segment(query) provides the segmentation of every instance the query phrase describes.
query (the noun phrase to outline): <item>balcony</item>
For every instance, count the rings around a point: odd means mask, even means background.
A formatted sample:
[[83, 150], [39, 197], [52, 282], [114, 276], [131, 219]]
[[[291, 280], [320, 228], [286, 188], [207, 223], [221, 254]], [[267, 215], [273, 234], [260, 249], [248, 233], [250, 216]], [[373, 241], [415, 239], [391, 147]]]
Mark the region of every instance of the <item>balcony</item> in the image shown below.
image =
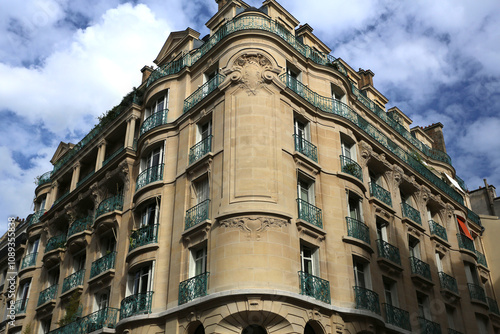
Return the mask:
[[68, 190], [61, 195], [54, 201], [53, 206], [55, 206], [62, 201], [69, 195], [70, 191]]
[[425, 334], [441, 334], [441, 329], [439, 324], [426, 319], [421, 317], [418, 317], [419, 324], [420, 328], [420, 333]]
[[422, 225], [420, 212], [408, 204], [403, 202], [402, 204], [401, 202], [403, 218], [404, 217], [405, 217], [420, 225]]
[[35, 266], [38, 253], [30, 253], [32, 254], [28, 254], [23, 258], [22, 263], [20, 269], [20, 271], [28, 267]]
[[500, 316], [500, 311], [496, 300], [491, 298], [487, 297], [487, 300], [490, 312], [498, 316]]
[[37, 187], [51, 182], [51, 177], [52, 171], [49, 171], [41, 175], [36, 178]]
[[390, 207], [392, 207], [392, 204], [391, 193], [387, 190], [373, 182], [370, 182], [369, 185], [370, 191], [370, 195], [375, 198], [384, 203]]
[[363, 181], [362, 170], [358, 163], [351, 159], [345, 156], [341, 155], [340, 157], [341, 165], [341, 171], [344, 173], [351, 175], [355, 177], [361, 181]]
[[481, 220], [480, 222], [480, 217], [475, 213], [471, 210], [467, 208], [467, 219], [468, 219], [473, 222], [477, 225], [482, 227]]
[[93, 222], [93, 218], [91, 216], [87, 216], [87, 217], [79, 219], [73, 222], [71, 226], [70, 226], [68, 230], [67, 236], [68, 240], [72, 235], [83, 232], [83, 231], [90, 230], [90, 226], [91, 227]]
[[125, 150], [125, 149], [126, 148], [122, 147], [118, 149], [111, 154], [103, 161], [102, 165], [103, 167], [113, 160], [115, 157]]
[[16, 315], [26, 314], [26, 311], [28, 303], [28, 299], [20, 299], [22, 300], [17, 300], [14, 305], [14, 310]]
[[178, 304], [181, 305], [186, 303], [197, 298], [202, 297], [207, 295], [209, 272], [206, 272], [199, 275], [193, 277], [187, 280], [183, 281], [179, 284], [179, 291]]
[[191, 164], [197, 161], [203, 157], [205, 155], [210, 152], [211, 152], [212, 144], [212, 135], [210, 135], [199, 142], [192, 147], [190, 148], [189, 157], [189, 164]]
[[55, 284], [44, 290], [43, 290], [39, 293], [39, 297], [37, 306], [40, 306], [52, 300], [55, 300], [57, 293], [58, 288], [58, 284]]
[[28, 224], [28, 227], [35, 225], [38, 223], [41, 217], [46, 211], [42, 209], [42, 210], [37, 211], [32, 215]]
[[471, 301], [477, 301], [482, 303], [487, 304], [486, 294], [485, 293], [484, 289], [480, 286], [475, 284], [469, 283], [467, 283], [470, 295]]
[[462, 234], [458, 233], [457, 236], [459, 248], [462, 249], [469, 251], [473, 253], [477, 256], [474, 244], [474, 242], [466, 236]]
[[358, 239], [368, 244], [370, 244], [370, 239], [369, 228], [367, 225], [360, 221], [356, 219], [348, 217], [346, 217], [347, 227], [348, 236], [351, 237]]
[[141, 126], [139, 134], [139, 138], [140, 137], [145, 133], [157, 127], [168, 123], [167, 122], [168, 109], [164, 109], [164, 110], [156, 112], [151, 115], [146, 119], [144, 121]]
[[455, 278], [443, 272], [438, 272], [439, 276], [441, 288], [444, 290], [450, 291], [456, 295], [459, 295], [457, 282]]
[[429, 264], [428, 264], [417, 258], [412, 256], [412, 257], [408, 258], [410, 259], [411, 271], [412, 275], [417, 275], [421, 277], [430, 282], [432, 281], [431, 273]]
[[112, 212], [116, 210], [121, 211], [123, 210], [123, 198], [122, 194], [118, 194], [118, 195], [111, 197], [108, 198], [102, 201], [101, 202], [98, 207], [95, 214], [95, 219], [96, 219], [102, 215]]
[[322, 221], [322, 210], [311, 204], [299, 198], [297, 199], [298, 209], [298, 218], [307, 222], [319, 228], [323, 228]]
[[49, 239], [46, 245], [45, 252], [45, 254], [52, 251], [60, 248], [64, 248], [66, 243], [66, 234], [60, 234], [60, 235], [53, 237]]
[[377, 293], [373, 291], [359, 286], [355, 286], [354, 289], [355, 295], [356, 309], [362, 309], [370, 311], [380, 315], [381, 314], [379, 301], [379, 297]]
[[136, 188], [135, 190], [137, 191], [143, 187], [153, 182], [159, 181], [163, 180], [163, 174], [164, 164], [158, 164], [160, 165], [153, 166], [141, 172], [138, 176], [136, 180]]
[[83, 286], [85, 273], [85, 269], [82, 269], [65, 278], [63, 281], [62, 289], [61, 294], [63, 294], [67, 292], [80, 286]]
[[317, 153], [317, 147], [308, 141], [304, 138], [294, 134], [295, 151], [299, 152], [315, 162], [318, 162]]
[[298, 272], [300, 284], [300, 294], [312, 297], [322, 302], [330, 304], [331, 302], [329, 281], [325, 280], [313, 275], [307, 273], [303, 271]]
[[120, 310], [120, 320], [128, 317], [140, 314], [147, 314], [151, 313], [153, 291], [149, 291], [142, 293], [134, 294], [127, 297], [122, 300]]
[[108, 307], [99, 310], [88, 315], [82, 318], [80, 318], [64, 326], [47, 333], [50, 334], [85, 334], [93, 332], [101, 329], [108, 328], [115, 328], [117, 317], [119, 310], [115, 308]]
[[447, 233], [445, 228], [434, 221], [433, 220], [429, 220], [429, 225], [431, 234], [434, 235], [435, 235], [442, 239], [446, 241], [448, 241], [447, 237]]
[[157, 239], [159, 224], [154, 224], [152, 225], [145, 226], [136, 230], [131, 233], [130, 239], [129, 252], [136, 248], [150, 244], [157, 243]]
[[217, 73], [214, 77], [200, 87], [192, 94], [184, 100], [184, 104], [183, 111], [185, 113], [188, 111], [201, 101], [218, 87], [224, 80], [226, 76]]
[[488, 268], [486, 260], [485, 255], [480, 252], [476, 250], [475, 252], [477, 256], [477, 263], [480, 265], [485, 266], [483, 267]]
[[91, 266], [90, 277], [90, 279], [100, 275], [105, 272], [111, 269], [114, 269], [115, 266], [116, 252], [110, 252], [110, 253], [103, 256], [99, 259], [93, 262]]
[[92, 177], [95, 173], [95, 171], [93, 170], [91, 171], [86, 175], [78, 181], [76, 186], [77, 188], [81, 185], [86, 181]]
[[399, 248], [398, 248], [383, 240], [379, 239], [378, 238], [377, 243], [378, 253], [379, 257], [386, 259], [398, 265], [399, 266], [401, 266], [401, 260], [400, 255]]
[[393, 325], [406, 330], [411, 331], [411, 328], [409, 312], [389, 304], [384, 303], [383, 305], [385, 312], [386, 322]]
[[185, 224], [185, 230], [197, 225], [204, 221], [209, 219], [210, 200], [207, 199], [186, 211]]

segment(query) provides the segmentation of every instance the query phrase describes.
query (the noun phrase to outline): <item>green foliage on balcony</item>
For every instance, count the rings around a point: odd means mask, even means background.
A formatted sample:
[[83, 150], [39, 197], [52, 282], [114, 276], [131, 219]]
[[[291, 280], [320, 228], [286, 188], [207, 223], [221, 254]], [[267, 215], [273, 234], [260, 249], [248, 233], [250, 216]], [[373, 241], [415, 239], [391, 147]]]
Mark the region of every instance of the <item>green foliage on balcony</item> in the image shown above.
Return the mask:
[[45, 253], [47, 253], [53, 250], [60, 248], [64, 248], [66, 243], [66, 234], [60, 234], [49, 239], [46, 245], [45, 249]]
[[370, 195], [376, 198], [391, 207], [392, 207], [392, 203], [391, 194], [388, 190], [385, 189], [381, 186], [373, 182], [370, 182], [369, 185], [370, 191]]
[[441, 328], [439, 324], [435, 322], [433, 322], [422, 317], [418, 317], [418, 320], [420, 328], [420, 333], [425, 334], [441, 334]]
[[224, 80], [225, 76], [218, 73], [212, 78], [192, 93], [189, 97], [184, 100], [184, 104], [183, 111], [185, 113], [195, 106], [197, 104], [217, 88]]
[[380, 309], [379, 296], [376, 292], [359, 286], [354, 286], [356, 309], [362, 309], [370, 311], [380, 315], [381, 313]]
[[487, 264], [485, 255], [480, 252], [476, 250], [475, 252], [477, 256], [477, 263], [487, 268], [488, 267]]
[[190, 148], [189, 155], [189, 164], [191, 164], [198, 160], [206, 154], [210, 152], [211, 151], [212, 143], [212, 135], [210, 135], [199, 142], [192, 147]]
[[120, 320], [128, 317], [140, 314], [147, 314], [151, 313], [153, 291], [147, 291], [149, 292], [134, 294], [129, 296], [123, 299], [121, 303], [120, 312]]
[[448, 241], [447, 236], [447, 232], [445, 227], [441, 225], [440, 225], [433, 220], [429, 220], [429, 225], [431, 234], [435, 235], [446, 241]]
[[115, 261], [117, 252], [110, 252], [110, 253], [103, 256], [99, 259], [93, 262], [91, 266], [90, 278], [92, 278], [99, 275], [104, 272], [114, 268], [115, 266]]
[[113, 196], [106, 199], [102, 201], [101, 202], [98, 207], [95, 214], [95, 219], [104, 214], [115, 211], [115, 210], [122, 211], [123, 209], [123, 197], [122, 193], [117, 195]]
[[356, 219], [350, 217], [346, 217], [347, 228], [348, 236], [358, 239], [366, 243], [370, 244], [370, 239], [369, 228], [367, 225], [360, 221]]
[[58, 288], [58, 284], [55, 284], [46, 289], [42, 290], [39, 294], [39, 297], [37, 306], [39, 306], [48, 302], [49, 301], [54, 300], [56, 297]]
[[44, 184], [52, 182], [51, 181], [51, 177], [52, 171], [49, 171], [37, 177], [36, 178], [36, 182], [34, 182], [38, 185], [36, 186], [40, 186]]
[[341, 165], [341, 172], [349, 174], [357, 178], [361, 181], [363, 181], [362, 169], [357, 162], [345, 156], [341, 155], [340, 157]]
[[294, 136], [293, 134], [295, 146], [295, 150], [303, 154], [312, 160], [316, 162], [318, 162], [317, 151], [317, 147], [308, 141], [304, 138], [294, 134]]
[[89, 230], [93, 223], [93, 217], [91, 216], [86, 216], [88, 217], [78, 219], [74, 221], [71, 225], [68, 230], [67, 236], [68, 238], [73, 235], [84, 231]]
[[459, 247], [459, 248], [464, 249], [470, 251], [474, 253], [476, 252], [474, 244], [474, 242], [466, 236], [460, 233], [458, 233], [457, 236]]
[[313, 275], [307, 273], [303, 271], [298, 271], [300, 286], [300, 294], [312, 297], [322, 302], [330, 304], [331, 302], [329, 281], [325, 280]]
[[136, 182], [136, 191], [149, 184], [153, 182], [159, 181], [163, 180], [163, 176], [164, 164], [158, 164], [160, 165], [153, 166], [141, 172], [138, 176]]
[[42, 210], [36, 211], [31, 217], [29, 221], [28, 226], [30, 226], [34, 225], [38, 223], [41, 217], [46, 211], [43, 208]]
[[494, 299], [487, 297], [488, 304], [490, 312], [491, 312], [499, 316], [500, 316], [500, 312], [497, 301]]
[[151, 225], [145, 226], [136, 230], [132, 232], [130, 239], [129, 252], [136, 248], [142, 246], [153, 243], [157, 243], [157, 238], [158, 234], [159, 224], [155, 224]]
[[475, 284], [469, 283], [467, 283], [470, 295], [471, 300], [474, 300], [479, 301], [485, 303], [487, 303], [486, 294], [484, 290], [481, 286]]
[[451, 291], [457, 294], [458, 294], [458, 287], [457, 282], [455, 278], [443, 272], [438, 272], [439, 276], [441, 288], [444, 289]]
[[21, 266], [21, 270], [28, 267], [37, 265], [36, 264], [36, 261], [38, 253], [30, 253], [32, 254], [28, 254], [23, 258]]
[[67, 277], [63, 280], [62, 291], [61, 293], [63, 293], [79, 286], [83, 286], [85, 272], [85, 268], [74, 273]]
[[298, 218], [303, 220], [311, 224], [320, 228], [323, 228], [322, 219], [322, 210], [311, 204], [299, 198], [297, 199], [298, 207]]
[[197, 298], [202, 297], [207, 295], [208, 287], [208, 280], [210, 273], [206, 272], [199, 275], [193, 277], [184, 281], [180, 282], [179, 287], [179, 291], [178, 304], [181, 305], [186, 303]]
[[79, 318], [71, 322], [66, 325], [54, 330], [49, 332], [48, 334], [85, 334], [93, 332], [102, 329], [107, 328], [114, 329], [117, 322], [117, 317], [119, 310], [115, 308], [108, 307], [99, 310], [88, 315], [82, 318]]
[[404, 217], [408, 218], [417, 223], [420, 225], [422, 225], [420, 212], [416, 209], [412, 207], [412, 206], [408, 204], [403, 202], [402, 204], [401, 202], [402, 209], [402, 213]]
[[401, 265], [401, 260], [400, 255], [399, 248], [396, 247], [385, 241], [381, 239], [377, 239], [377, 245], [379, 257], [381, 257], [387, 259], [396, 264]]
[[412, 256], [410, 259], [411, 270], [412, 274], [418, 275], [423, 277], [429, 280], [432, 280], [430, 268], [429, 264], [424, 262], [421, 260], [417, 258]]
[[185, 224], [185, 230], [186, 230], [204, 221], [209, 219], [209, 215], [210, 201], [211, 200], [207, 199], [186, 211]]
[[168, 109], [163, 109], [165, 110], [158, 111], [149, 116], [147, 119], [145, 119], [141, 126], [139, 134], [139, 137], [143, 135], [145, 133], [157, 127], [162, 125], [167, 124]]
[[17, 300], [14, 305], [14, 310], [16, 314], [17, 315], [26, 313], [27, 303], [28, 305], [28, 300], [27, 298], [25, 299]]
[[386, 322], [406, 330], [411, 331], [410, 317], [409, 312], [389, 304], [384, 303], [383, 305], [385, 312]]

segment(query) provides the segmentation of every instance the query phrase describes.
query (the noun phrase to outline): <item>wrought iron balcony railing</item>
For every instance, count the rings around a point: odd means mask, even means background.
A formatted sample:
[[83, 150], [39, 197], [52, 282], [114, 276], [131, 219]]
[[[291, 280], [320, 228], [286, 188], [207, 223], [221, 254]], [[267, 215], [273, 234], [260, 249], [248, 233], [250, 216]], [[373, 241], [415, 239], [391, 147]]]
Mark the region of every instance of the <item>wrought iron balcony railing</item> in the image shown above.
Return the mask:
[[104, 214], [115, 211], [115, 210], [122, 211], [123, 209], [123, 197], [122, 193], [117, 195], [113, 196], [106, 199], [102, 201], [101, 202], [98, 207], [95, 214], [95, 219]]
[[415, 274], [423, 277], [429, 280], [432, 280], [431, 275], [430, 267], [428, 263], [426, 263], [421, 260], [417, 258], [412, 256], [410, 259], [411, 270], [412, 274]]
[[470, 251], [474, 253], [476, 252], [474, 244], [474, 242], [466, 236], [460, 233], [458, 233], [457, 236], [459, 247], [459, 248], [464, 249]]
[[206, 272], [199, 275], [193, 277], [187, 280], [183, 281], [179, 284], [179, 293], [178, 304], [181, 305], [190, 301], [196, 298], [205, 296], [207, 295], [208, 285], [209, 272]]
[[79, 233], [80, 233], [86, 230], [89, 230], [92, 225], [93, 221], [93, 217], [89, 216], [87, 216], [87, 217], [76, 220], [72, 223], [68, 230], [67, 236], [68, 238], [73, 235]]
[[451, 291], [457, 294], [458, 294], [458, 287], [457, 282], [455, 278], [441, 271], [437, 274], [439, 274], [441, 288], [444, 289]]
[[97, 260], [92, 263], [91, 267], [90, 278], [92, 278], [99, 275], [104, 272], [114, 268], [115, 266], [116, 252], [110, 252], [110, 253], [103, 256]]
[[479, 301], [485, 303], [487, 303], [486, 294], [484, 290], [481, 286], [475, 284], [469, 283], [468, 282], [468, 287], [470, 295], [471, 300], [474, 300]]
[[429, 225], [431, 234], [435, 235], [446, 241], [448, 241], [447, 236], [446, 228], [440, 225], [433, 220], [429, 220]]
[[64, 293], [70, 290], [79, 286], [83, 286], [84, 281], [85, 269], [83, 269], [74, 273], [67, 277], [63, 280], [62, 291], [61, 293]]
[[329, 281], [325, 280], [313, 275], [307, 273], [303, 271], [298, 272], [300, 284], [300, 294], [312, 297], [322, 302], [330, 304], [331, 302]]
[[45, 252], [46, 253], [59, 248], [64, 248], [66, 243], [66, 234], [60, 234], [49, 239], [46, 245]]
[[69, 195], [70, 191], [68, 190], [67, 190], [54, 201], [53, 206], [54, 206], [61, 202], [62, 201]]
[[486, 258], [484, 254], [476, 250], [475, 252], [477, 256], [477, 263], [481, 265], [482, 265], [487, 268], [488, 267], [487, 265]]
[[17, 315], [21, 314], [25, 314], [26, 312], [28, 301], [27, 297], [26, 299], [17, 300], [14, 305], [14, 310], [16, 314]]
[[473, 222], [479, 226], [482, 226], [480, 218], [476, 213], [471, 210], [467, 208], [467, 219], [471, 220]]
[[189, 164], [191, 164], [198, 160], [206, 154], [210, 152], [211, 151], [212, 143], [212, 135], [209, 136], [203, 139], [192, 147], [190, 148], [189, 157]]
[[408, 204], [403, 202], [402, 204], [401, 202], [403, 216], [408, 218], [417, 223], [420, 225], [422, 225], [420, 212]]
[[55, 284], [43, 290], [39, 293], [39, 297], [37, 306], [39, 306], [48, 302], [49, 301], [54, 300], [56, 297], [58, 288], [58, 284]]
[[168, 109], [163, 109], [165, 110], [158, 111], [154, 113], [144, 120], [144, 121], [141, 126], [139, 134], [139, 137], [143, 135], [145, 133], [157, 127], [162, 125], [167, 124]]
[[500, 316], [500, 312], [497, 301], [496, 300], [489, 297], [487, 297], [488, 304], [490, 312], [494, 313], [495, 314]]
[[140, 293], [131, 295], [123, 299], [121, 303], [120, 314], [120, 320], [134, 315], [141, 314], [147, 314], [151, 313], [153, 291], [147, 291], [149, 292]]
[[32, 254], [28, 254], [23, 258], [21, 266], [21, 270], [28, 267], [37, 265], [36, 264], [36, 261], [38, 253], [30, 253]]
[[50, 334], [85, 334], [93, 332], [102, 329], [107, 328], [111, 329], [115, 327], [117, 321], [117, 317], [119, 310], [115, 308], [106, 307], [90, 314], [82, 318], [78, 318], [78, 319], [64, 326], [47, 333]]
[[123, 152], [125, 148], [123, 146], [112, 153], [103, 161], [102, 166], [104, 166], [108, 164], [114, 158], [122, 152]]
[[36, 212], [32, 215], [28, 224], [28, 226], [30, 226], [34, 225], [38, 223], [40, 218], [45, 212], [45, 210], [43, 209]]
[[153, 166], [143, 171], [137, 176], [136, 185], [136, 191], [145, 186], [153, 182], [159, 181], [163, 180], [163, 174], [164, 164], [158, 164], [160, 165]]
[[159, 224], [152, 224], [154, 225], [149, 225], [138, 229], [132, 232], [130, 239], [129, 252], [138, 247], [143, 246], [148, 244], [157, 243], [157, 238], [158, 234]]
[[439, 324], [431, 321], [422, 317], [418, 317], [418, 319], [420, 327], [420, 333], [425, 334], [441, 334], [441, 328]]
[[381, 257], [387, 259], [396, 264], [401, 265], [401, 260], [400, 255], [399, 248], [396, 247], [385, 241], [381, 239], [377, 239], [377, 245], [379, 257]]
[[409, 312], [389, 304], [383, 303], [384, 308], [386, 317], [386, 322], [406, 330], [411, 331], [410, 317]]
[[367, 225], [360, 221], [356, 219], [350, 217], [346, 217], [347, 227], [348, 236], [358, 239], [366, 243], [370, 244], [370, 239], [369, 228]]
[[37, 177], [37, 182], [36, 180], [37, 186], [52, 182], [50, 176], [51, 178], [52, 171], [49, 171]]
[[392, 203], [391, 194], [390, 192], [379, 185], [373, 182], [369, 182], [370, 191], [370, 195], [376, 198], [386, 204], [392, 207]]
[[187, 98], [184, 101], [184, 105], [183, 112], [185, 113], [195, 106], [197, 104], [217, 88], [224, 80], [226, 76], [217, 73], [213, 78], [200, 87]]
[[359, 286], [354, 286], [356, 309], [362, 309], [370, 311], [376, 313], [380, 315], [381, 313], [380, 309], [379, 296], [376, 292]]
[[76, 186], [78, 187], [90, 178], [95, 174], [95, 171], [94, 170], [90, 172], [78, 181]]
[[340, 157], [341, 165], [341, 172], [349, 174], [357, 178], [362, 181], [363, 181], [362, 169], [360, 165], [355, 161], [345, 156], [341, 155]]
[[204, 221], [209, 219], [210, 200], [207, 199], [186, 211], [185, 224], [185, 230], [186, 230]]
[[317, 151], [317, 147], [308, 141], [304, 138], [295, 134], [294, 135], [293, 134], [295, 146], [295, 150], [303, 154], [312, 160], [316, 162], [318, 162]]
[[323, 228], [322, 219], [322, 210], [315, 206], [299, 198], [297, 199], [298, 207], [298, 218], [303, 220], [307, 222], [320, 228]]

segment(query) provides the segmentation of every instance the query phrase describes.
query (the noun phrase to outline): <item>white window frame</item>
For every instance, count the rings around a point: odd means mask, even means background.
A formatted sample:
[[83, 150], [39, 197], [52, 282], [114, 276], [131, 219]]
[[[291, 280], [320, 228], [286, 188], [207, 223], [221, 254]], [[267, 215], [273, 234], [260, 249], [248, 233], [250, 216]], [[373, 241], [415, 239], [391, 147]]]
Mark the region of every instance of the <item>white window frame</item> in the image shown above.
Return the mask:
[[[362, 198], [356, 194], [350, 191], [347, 191], [347, 203], [348, 217], [355, 219], [361, 222], [364, 222], [363, 217], [363, 211]], [[356, 205], [352, 205], [355, 201]], [[356, 217], [353, 217], [353, 212]]]
[[[371, 290], [372, 287], [371, 282], [370, 267], [368, 262], [365, 262], [357, 258], [353, 257], [353, 266], [355, 286], [361, 287], [366, 289]], [[363, 279], [361, 282], [361, 274]]]
[[298, 136], [299, 138], [304, 139], [310, 142], [310, 123], [306, 121], [303, 121], [299, 119], [295, 118], [294, 121], [294, 134]]
[[382, 240], [386, 242], [388, 242], [388, 232], [387, 234], [388, 227], [388, 223], [384, 221], [378, 221], [376, 222], [377, 226], [377, 237]]
[[[189, 271], [189, 278], [195, 277], [195, 276], [203, 274], [207, 272], [207, 245], [202, 245], [204, 246], [192, 247], [189, 251], [190, 256]], [[201, 270], [198, 270], [198, 264], [201, 263]], [[199, 256], [200, 252], [201, 250], [201, 256]]]
[[418, 313], [420, 317], [422, 317], [427, 320], [432, 320], [431, 312], [430, 311], [429, 296], [425, 294], [418, 292], [417, 293], [417, 297]]
[[[314, 186], [315, 182], [312, 180], [301, 175], [299, 175], [297, 183], [297, 194], [298, 198], [312, 205], [315, 205], [315, 191]], [[307, 199], [302, 197], [304, 197], [303, 193], [307, 193]]]
[[[51, 317], [47, 318], [45, 318], [41, 320], [40, 319], [39, 334], [46, 334], [50, 332], [51, 323], [52, 321]], [[48, 327], [47, 329], [47, 325], [48, 323]]]
[[146, 107], [145, 115], [144, 119], [146, 119], [157, 112], [163, 111], [168, 109], [169, 97], [169, 89], [167, 89], [164, 95], [155, 100], [153, 105], [151, 107], [147, 108]]
[[[150, 263], [138, 268], [133, 272], [128, 274], [127, 296], [153, 291], [153, 282], [155, 261], [150, 262]], [[145, 284], [146, 288], [146, 291], [142, 291], [143, 284], [144, 279], [148, 280]]]
[[[158, 224], [159, 218], [159, 203], [155, 202], [154, 202], [147, 205], [142, 209], [141, 213], [140, 224], [140, 228], [152, 225], [154, 225]], [[153, 219], [151, 221], [151, 215], [154, 215]]]
[[[141, 159], [140, 172], [152, 167], [161, 165], [164, 161], [164, 147], [165, 143], [164, 142], [158, 147], [157, 147], [150, 152], [146, 156]], [[155, 158], [154, 158], [157, 154], [158, 156], [158, 162], [155, 166], [154, 162]]]
[[[201, 123], [197, 125], [196, 138], [196, 143], [198, 143], [209, 137], [211, 134], [212, 136], [212, 122], [210, 119], [209, 121]], [[202, 129], [206, 126], [207, 130]]]
[[435, 254], [436, 264], [438, 272], [442, 272], [444, 273], [443, 263], [441, 254], [437, 252]]
[[[73, 264], [72, 268], [74, 274], [75, 273], [81, 270], [85, 269], [86, 265], [87, 256], [86, 254], [86, 250], [82, 250], [82, 251], [77, 253], [74, 255], [73, 256]], [[82, 260], [83, 258], [83, 262]]]
[[298, 82], [302, 82], [302, 71], [299, 70], [299, 69], [287, 62], [287, 66], [286, 69], [287, 75], [292, 76], [290, 77], [295, 78]]
[[[110, 291], [110, 287], [108, 287], [108, 288], [95, 293], [94, 296], [94, 303], [93, 308], [94, 312], [105, 309], [105, 308], [109, 307]], [[105, 297], [105, 299], [102, 298]]]
[[47, 271], [48, 275], [47, 278], [48, 283], [48, 287], [50, 287], [58, 284], [60, 279], [60, 265], [55, 265]]
[[446, 305], [446, 311], [448, 324], [448, 328], [455, 330], [457, 330], [456, 329], [455, 319], [456, 309], [448, 305]]
[[[414, 236], [409, 235], [408, 238], [408, 247], [410, 254], [410, 256], [412, 256], [420, 260], [421, 260], [421, 256], [420, 243], [421, 243], [419, 239], [414, 237]], [[416, 242], [412, 247], [412, 240], [415, 240]]]
[[[331, 83], [331, 93], [332, 99], [339, 101], [345, 104], [347, 104], [347, 100], [346, 93], [338, 86], [333, 83]], [[338, 95], [339, 90], [340, 91], [342, 92], [342, 95]]]
[[[304, 272], [311, 275], [319, 277], [320, 270], [319, 265], [319, 250], [317, 247], [313, 247], [308, 245], [305, 245], [301, 243], [300, 247], [301, 269]], [[311, 271], [310, 273], [307, 265], [308, 261], [311, 265]], [[308, 251], [310, 255], [307, 256]]]
[[480, 286], [482, 286], [479, 279], [477, 269], [475, 265], [471, 263], [467, 262], [464, 262], [465, 273], [466, 275], [467, 283], [474, 284]]
[[22, 286], [20, 283], [17, 295], [16, 301], [22, 300], [24, 305], [24, 308], [26, 308], [26, 303], [28, 302], [31, 289], [31, 287], [32, 279], [30, 278], [25, 281], [24, 280]]
[[397, 285], [396, 281], [391, 280], [387, 279], [383, 279], [384, 290], [384, 294], [386, 299], [386, 303], [393, 306], [398, 307], [399, 307], [399, 300], [397, 290]]
[[40, 238], [37, 238], [28, 244], [28, 246], [27, 255], [35, 253], [39, 252], [38, 251], [40, 240]]

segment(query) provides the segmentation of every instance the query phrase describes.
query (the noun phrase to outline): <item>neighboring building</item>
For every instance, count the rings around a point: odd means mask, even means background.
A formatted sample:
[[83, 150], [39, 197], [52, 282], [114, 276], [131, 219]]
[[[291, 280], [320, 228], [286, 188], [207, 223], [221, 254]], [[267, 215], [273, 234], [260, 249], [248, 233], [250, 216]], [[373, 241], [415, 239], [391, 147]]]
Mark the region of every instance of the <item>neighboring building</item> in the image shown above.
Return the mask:
[[266, 0], [258, 10], [238, 0], [219, 0], [219, 10], [207, 23], [211, 35], [201, 39], [193, 29], [171, 33], [155, 61], [159, 68], [143, 67], [142, 83], [77, 145], [61, 143], [52, 159], [54, 170], [40, 177], [35, 193], [35, 213], [27, 226], [28, 240], [24, 260], [32, 264], [19, 270], [19, 292], [27, 287], [30, 297], [26, 312], [7, 330], [13, 334], [30, 326], [35, 333], [84, 333], [98, 331], [109, 333], [408, 333], [499, 333], [500, 317], [483, 253], [481, 220], [468, 208], [468, 195], [461, 188], [442, 139], [442, 125], [410, 128], [411, 120], [396, 107], [386, 110], [387, 99], [373, 86], [373, 71], [352, 69], [348, 64], [329, 55], [331, 50], [313, 34], [310, 25], [300, 23], [274, 0]]

